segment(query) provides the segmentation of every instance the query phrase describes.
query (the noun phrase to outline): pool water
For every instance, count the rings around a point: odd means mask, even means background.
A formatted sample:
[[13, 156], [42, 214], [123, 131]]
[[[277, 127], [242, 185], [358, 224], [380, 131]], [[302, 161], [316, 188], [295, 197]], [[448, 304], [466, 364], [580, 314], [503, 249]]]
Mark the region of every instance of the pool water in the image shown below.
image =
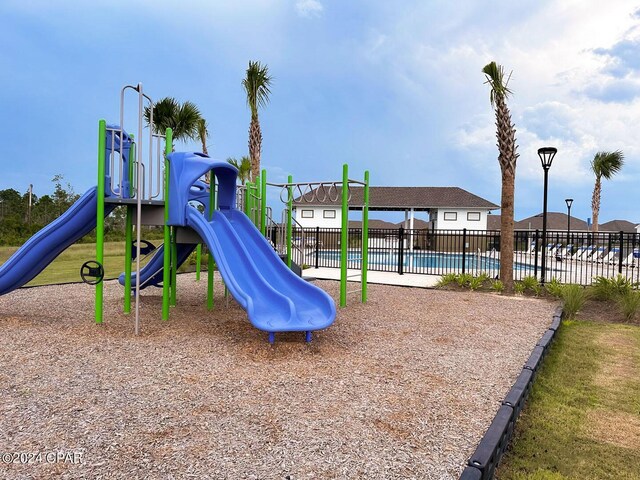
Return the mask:
[[[439, 253], [416, 251], [403, 253], [403, 264], [405, 271], [431, 269], [448, 269], [461, 270], [463, 265], [463, 255], [458, 253]], [[464, 262], [465, 270], [499, 270], [500, 264], [499, 259], [483, 256], [479, 256], [469, 253], [464, 256]], [[369, 265], [398, 266], [398, 252], [387, 252], [369, 251], [368, 260]], [[318, 251], [319, 266], [339, 266], [340, 258], [340, 251]], [[350, 251], [348, 254], [349, 268], [360, 268], [361, 252]], [[518, 270], [534, 270], [531, 265], [514, 262], [514, 268]]]

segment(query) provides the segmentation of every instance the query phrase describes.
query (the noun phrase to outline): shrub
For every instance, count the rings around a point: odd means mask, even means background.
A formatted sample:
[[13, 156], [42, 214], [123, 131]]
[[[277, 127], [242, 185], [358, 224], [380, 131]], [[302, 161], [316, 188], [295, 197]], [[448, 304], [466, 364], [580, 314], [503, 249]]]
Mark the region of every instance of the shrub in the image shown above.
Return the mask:
[[477, 276], [479, 277], [473, 277], [469, 282], [469, 288], [474, 291], [482, 287], [486, 279], [481, 276]]
[[536, 292], [539, 285], [538, 279], [536, 277], [532, 276], [528, 276], [523, 278], [521, 282], [525, 291], [529, 291]]
[[562, 296], [562, 284], [555, 278], [554, 278], [544, 286], [548, 294], [556, 298], [561, 298]]
[[521, 282], [514, 282], [514, 290], [515, 294], [521, 295], [524, 294], [525, 290], [525, 285]]
[[583, 286], [572, 284], [562, 286], [562, 297], [564, 301], [564, 311], [567, 319], [573, 319], [577, 313], [584, 305], [589, 296], [589, 292]]
[[457, 278], [457, 282], [460, 287], [465, 287], [469, 286], [470, 283], [473, 278], [474, 277], [470, 274], [466, 273], [464, 274], [460, 274]]
[[601, 301], [615, 300], [622, 296], [624, 296], [632, 291], [632, 283], [625, 277], [619, 274], [615, 279], [610, 279], [602, 276], [596, 277], [592, 285], [592, 292], [594, 299]]
[[494, 280], [491, 284], [491, 290], [496, 292], [498, 293], [502, 293], [504, 289], [504, 285], [502, 281], [498, 280]]
[[443, 275], [440, 279], [436, 284], [436, 287], [439, 288], [455, 283], [457, 283], [457, 275], [453, 273], [450, 273]]
[[622, 313], [626, 320], [630, 321], [634, 319], [640, 309], [640, 292], [636, 292], [630, 290], [624, 294], [619, 296], [618, 300], [618, 304]]

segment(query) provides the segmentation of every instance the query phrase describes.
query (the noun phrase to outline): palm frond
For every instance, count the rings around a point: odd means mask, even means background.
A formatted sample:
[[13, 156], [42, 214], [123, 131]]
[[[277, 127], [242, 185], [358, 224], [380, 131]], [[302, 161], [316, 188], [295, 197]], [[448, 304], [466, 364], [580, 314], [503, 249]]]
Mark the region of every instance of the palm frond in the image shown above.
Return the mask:
[[594, 158], [591, 162], [591, 168], [597, 178], [602, 178], [609, 179], [621, 170], [624, 164], [624, 155], [622, 151], [618, 150], [613, 152], [602, 151], [595, 154]]
[[269, 100], [271, 82], [273, 78], [269, 74], [267, 65], [263, 65], [257, 61], [249, 61], [249, 65], [246, 72], [246, 77], [241, 81], [247, 95], [247, 104], [250, 108], [253, 116], [256, 116], [259, 108], [265, 107]]
[[507, 98], [513, 92], [507, 87], [511, 77], [511, 72], [504, 82], [504, 67], [498, 64], [494, 61], [492, 61], [483, 68], [482, 71], [485, 75], [486, 80], [485, 83], [490, 85], [491, 89], [490, 94], [490, 100], [492, 105], [495, 104], [497, 97]]

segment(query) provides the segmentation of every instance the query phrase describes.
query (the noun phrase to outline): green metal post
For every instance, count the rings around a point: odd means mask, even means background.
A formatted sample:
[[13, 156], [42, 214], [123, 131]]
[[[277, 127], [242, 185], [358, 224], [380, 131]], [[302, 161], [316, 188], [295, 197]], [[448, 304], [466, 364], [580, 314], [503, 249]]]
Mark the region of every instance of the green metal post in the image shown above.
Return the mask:
[[176, 239], [177, 227], [172, 227], [171, 244], [171, 266], [172, 264], [171, 273], [171, 306], [176, 306], [177, 292], [177, 243]]
[[366, 303], [367, 299], [367, 284], [368, 262], [368, 221], [369, 199], [369, 171], [364, 171], [364, 195], [362, 227], [362, 245], [361, 276], [361, 299], [362, 303]]
[[[207, 267], [208, 271], [207, 300], [207, 309], [212, 311], [214, 304], [214, 259], [210, 248], [208, 254], [208, 262]], [[215, 176], [213, 172], [210, 173], [210, 193], [209, 200], [210, 206], [208, 214], [210, 220], [211, 220], [216, 207], [215, 182]]]
[[253, 193], [253, 204], [251, 210], [251, 214], [253, 218], [253, 223], [259, 231], [261, 226], [257, 223], [260, 218], [260, 214], [258, 211], [258, 205], [260, 204], [260, 200], [257, 193], [261, 191], [260, 180], [259, 176], [256, 180], [256, 184], [255, 189]]
[[200, 243], [199, 243], [196, 248], [196, 281], [200, 281], [201, 265], [201, 259], [202, 247]]
[[[288, 187], [287, 208], [287, 237], [286, 241], [287, 263], [288, 267], [291, 268], [292, 262], [292, 217], [293, 195], [293, 190], [291, 186]], [[288, 175], [288, 184], [293, 184], [292, 175]]]
[[[131, 312], [131, 287], [132, 253], [133, 229], [133, 218], [134, 206], [129, 204], [126, 208], [125, 241], [125, 277], [124, 300], [124, 313], [127, 314]], [[133, 163], [135, 160], [136, 156], [135, 149], [137, 144], [133, 143], [129, 155], [129, 176], [130, 182], [133, 177]], [[133, 134], [129, 136], [133, 139]]]
[[169, 320], [170, 292], [170, 285], [171, 277], [170, 273], [171, 267], [171, 254], [170, 250], [171, 238], [170, 226], [168, 225], [169, 217], [169, 204], [170, 198], [169, 186], [170, 166], [168, 156], [172, 151], [172, 129], [166, 129], [165, 158], [164, 167], [165, 165], [164, 176], [164, 220], [163, 271], [163, 291], [162, 314], [162, 320]]
[[[103, 265], [104, 257], [104, 213], [105, 183], [106, 145], [106, 120], [99, 120], [98, 159], [98, 172], [96, 220], [96, 261]], [[95, 297], [95, 320], [97, 324], [101, 324], [103, 320], [103, 301], [104, 287], [103, 282], [99, 282], [96, 286]]]
[[347, 287], [347, 271], [348, 249], [348, 165], [344, 163], [343, 170], [342, 191], [341, 232], [340, 275], [340, 307], [346, 307]]
[[244, 210], [246, 215], [250, 217], [250, 187], [251, 183], [250, 182], [246, 182], [245, 187], [245, 192], [244, 190], [245, 195], [244, 202]]
[[261, 209], [260, 214], [261, 218], [260, 222], [262, 235], [265, 236], [266, 234], [266, 195], [267, 177], [267, 173], [264, 168], [261, 173]]

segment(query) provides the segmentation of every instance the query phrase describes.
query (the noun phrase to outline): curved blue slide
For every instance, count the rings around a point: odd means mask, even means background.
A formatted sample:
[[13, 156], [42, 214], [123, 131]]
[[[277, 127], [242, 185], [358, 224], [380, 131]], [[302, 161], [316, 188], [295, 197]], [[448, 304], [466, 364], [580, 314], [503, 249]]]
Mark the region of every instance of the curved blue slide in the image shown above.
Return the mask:
[[253, 225], [246, 215], [238, 210], [215, 211], [211, 220], [207, 221], [204, 216], [193, 207], [188, 207], [186, 217], [187, 225], [195, 230], [207, 244], [213, 254], [226, 286], [238, 302], [247, 312], [250, 321], [257, 328], [270, 333], [288, 331], [304, 331], [308, 332], [325, 328], [332, 324], [336, 315], [335, 304], [327, 293], [294, 274], [282, 261], [271, 247], [268, 242]]
[[[142, 281], [140, 289], [143, 289], [149, 286], [161, 286], [163, 281], [164, 259], [164, 245], [160, 245], [156, 250], [149, 262], [142, 267], [140, 271], [140, 277]], [[187, 260], [189, 256], [197, 246], [196, 244], [177, 244], [177, 261], [178, 267]], [[137, 272], [132, 272], [131, 277], [131, 287], [135, 288], [137, 280]], [[119, 284], [125, 286], [125, 275], [123, 272], [119, 277]]]
[[[8, 293], [24, 285], [35, 277], [63, 251], [96, 227], [96, 215], [97, 203], [96, 196], [97, 190], [94, 186], [84, 194], [62, 215], [35, 234], [0, 267], [0, 296]], [[111, 213], [116, 205], [110, 204], [105, 204], [105, 217]]]

